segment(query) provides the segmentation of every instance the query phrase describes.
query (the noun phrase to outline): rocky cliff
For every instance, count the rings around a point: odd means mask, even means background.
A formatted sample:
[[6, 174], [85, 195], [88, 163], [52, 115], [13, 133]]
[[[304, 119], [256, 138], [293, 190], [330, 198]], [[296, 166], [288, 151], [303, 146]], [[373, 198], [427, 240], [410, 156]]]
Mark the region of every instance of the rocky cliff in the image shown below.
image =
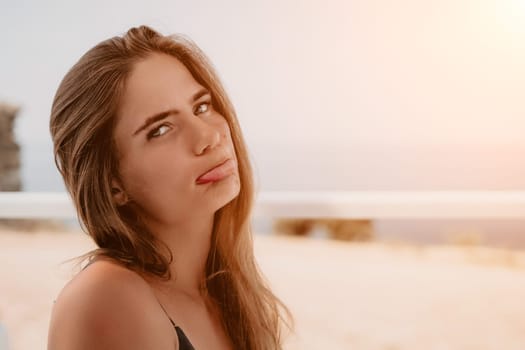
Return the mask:
[[22, 186], [20, 172], [20, 147], [16, 142], [14, 135], [14, 124], [19, 108], [14, 106], [3, 103], [0, 103], [0, 191], [20, 191]]

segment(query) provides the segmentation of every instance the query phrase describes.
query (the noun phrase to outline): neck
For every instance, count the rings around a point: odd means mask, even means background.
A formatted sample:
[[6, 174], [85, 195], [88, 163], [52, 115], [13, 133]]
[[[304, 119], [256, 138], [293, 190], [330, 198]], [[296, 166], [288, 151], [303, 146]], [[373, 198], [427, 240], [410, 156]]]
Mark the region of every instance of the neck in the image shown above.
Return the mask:
[[170, 281], [160, 281], [156, 283], [159, 287], [169, 293], [180, 293], [195, 299], [202, 299], [205, 295], [206, 262], [209, 254], [214, 218], [213, 214], [208, 217], [185, 221], [184, 224], [158, 225], [150, 225], [155, 235], [168, 246], [173, 255], [173, 260], [169, 266], [171, 275]]

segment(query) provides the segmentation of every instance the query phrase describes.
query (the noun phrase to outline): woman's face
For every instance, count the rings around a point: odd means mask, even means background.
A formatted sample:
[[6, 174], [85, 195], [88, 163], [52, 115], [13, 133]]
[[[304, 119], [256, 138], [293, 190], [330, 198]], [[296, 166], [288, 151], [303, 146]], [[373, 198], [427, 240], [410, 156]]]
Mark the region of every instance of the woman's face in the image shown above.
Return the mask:
[[[212, 214], [237, 196], [240, 189], [240, 184], [236, 157], [228, 123], [225, 118], [213, 108], [210, 93], [194, 79], [185, 66], [174, 57], [163, 54], [154, 54], [135, 64], [128, 78], [118, 111], [114, 135], [120, 159], [121, 183], [114, 181], [114, 185], [123, 190], [135, 209], [140, 211], [147, 219], [161, 225], [181, 224], [188, 220], [208, 219]], [[204, 179], [212, 177], [215, 181], [204, 183], [197, 181], [198, 177], [227, 159], [231, 160]]]

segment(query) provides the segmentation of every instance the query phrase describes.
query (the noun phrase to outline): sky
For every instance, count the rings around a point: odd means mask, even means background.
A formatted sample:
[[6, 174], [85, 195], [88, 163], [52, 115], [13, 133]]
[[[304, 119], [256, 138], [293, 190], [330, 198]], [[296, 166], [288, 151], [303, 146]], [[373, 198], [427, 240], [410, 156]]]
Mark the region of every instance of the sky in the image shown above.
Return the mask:
[[48, 126], [52, 99], [62, 77], [83, 53], [102, 40], [123, 33], [132, 26], [147, 24], [164, 34], [177, 33], [186, 35], [196, 42], [211, 59], [233, 101], [254, 165], [259, 190], [525, 190], [525, 63], [525, 0], [408, 0], [388, 1], [372, 0], [160, 1], [0, 1], [0, 99], [21, 106], [15, 127], [16, 139], [22, 147], [22, 178], [24, 191], [63, 191], [64, 187], [52, 159], [52, 146]]

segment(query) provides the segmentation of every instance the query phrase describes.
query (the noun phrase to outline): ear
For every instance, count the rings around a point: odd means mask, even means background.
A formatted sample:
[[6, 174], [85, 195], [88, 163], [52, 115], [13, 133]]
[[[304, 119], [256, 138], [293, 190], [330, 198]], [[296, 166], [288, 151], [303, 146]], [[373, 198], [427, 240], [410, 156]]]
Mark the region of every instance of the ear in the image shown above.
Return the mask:
[[112, 182], [112, 195], [114, 203], [118, 205], [119, 206], [121, 206], [127, 203], [129, 199], [126, 193], [121, 185], [117, 180], [113, 179]]

